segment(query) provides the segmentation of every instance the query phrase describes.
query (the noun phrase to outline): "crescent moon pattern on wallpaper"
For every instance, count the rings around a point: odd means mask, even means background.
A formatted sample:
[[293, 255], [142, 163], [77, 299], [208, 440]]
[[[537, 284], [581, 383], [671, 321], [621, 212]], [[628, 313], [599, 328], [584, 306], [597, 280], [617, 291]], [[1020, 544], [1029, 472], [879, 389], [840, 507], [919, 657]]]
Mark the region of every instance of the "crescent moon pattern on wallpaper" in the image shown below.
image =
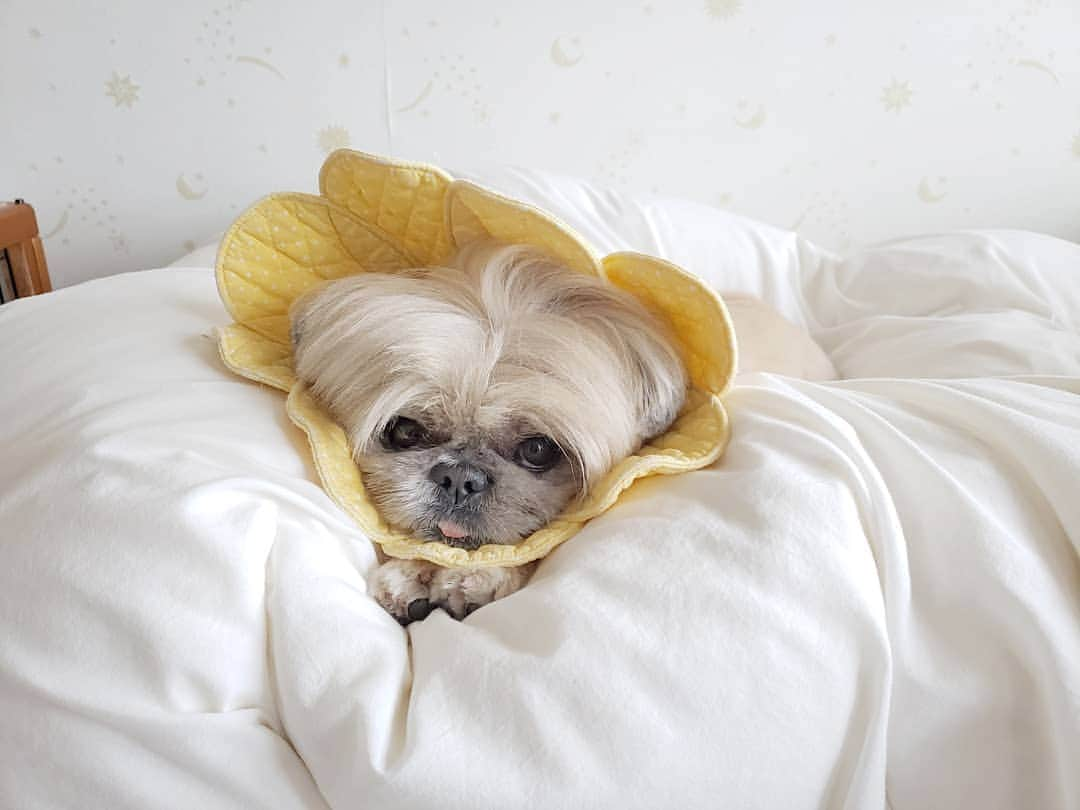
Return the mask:
[[[947, 192], [943, 191], [935, 193], [932, 188], [930, 179], [927, 177], [923, 177], [920, 182], [917, 188], [917, 195], [920, 200], [925, 203], [934, 203], [939, 202], [947, 196]], [[948, 181], [943, 177], [938, 177], [939, 186], [944, 184]]]
[[[684, 3], [554, 0], [522, 6], [463, 4], [451, 11], [438, 0], [380, 3], [319, 0], [269, 6], [256, 0], [215, 0], [175, 5], [164, 25], [141, 0], [111, 0], [107, 20], [95, 4], [0, 0], [4, 31], [12, 33], [0, 50], [0, 74], [21, 76], [2, 93], [8, 105], [36, 112], [18, 127], [0, 128], [0, 155], [10, 155], [11, 186], [37, 206], [56, 285], [173, 260], [183, 238], [202, 244], [224, 229], [240, 207], [274, 189], [308, 188], [326, 152], [343, 146], [477, 172], [483, 167], [510, 164], [590, 179], [602, 187], [687, 198], [782, 227], [795, 223], [800, 235], [834, 251], [916, 232], [1005, 224], [1080, 239], [1080, 64], [1078, 0], [1016, 0], [950, 6], [946, 32], [941, 4], [926, 0], [890, 4], [888, 14], [852, 14], [848, 0], [822, 0], [811, 7], [796, 0], [688, 0]], [[1048, 204], [1023, 206], [1034, 188]], [[93, 138], [82, 135], [92, 115]]]
[[65, 209], [56, 225], [48, 231], [42, 234], [41, 239], [48, 239], [56, 235], [64, 229], [68, 222], [69, 214], [69, 210]]
[[431, 68], [430, 78], [417, 96], [400, 108], [393, 110], [399, 113], [421, 108], [420, 116], [426, 118], [441, 109], [444, 113], [452, 109], [454, 117], [463, 120], [459, 115], [463, 109], [470, 110], [473, 125], [482, 126], [491, 119], [491, 110], [488, 103], [491, 97], [487, 92], [484, 79], [478, 65], [471, 63], [476, 54], [460, 51], [456, 53], [445, 52], [439, 54], [436, 61], [433, 55], [423, 57], [421, 64], [426, 71]]
[[396, 112], [406, 112], [414, 109], [418, 107], [425, 101], [432, 91], [434, 84], [434, 79], [429, 79], [417, 97], [405, 105], [396, 109]]
[[786, 226], [788, 230], [797, 232], [802, 225], [806, 220], [811, 211], [814, 206], [808, 206], [801, 211], [801, 212], [795, 220]]
[[267, 61], [258, 57], [242, 55], [235, 58], [235, 61], [239, 63], [249, 63], [260, 67], [273, 73], [280, 79], [285, 80], [284, 74], [276, 67]]
[[[201, 189], [196, 188], [191, 185], [182, 172], [177, 177], [175, 183], [176, 189], [179, 195], [186, 200], [200, 200], [205, 197], [208, 192], [208, 187], [204, 185]], [[197, 182], [202, 182], [204, 179], [202, 174], [193, 175]]]
[[1057, 74], [1048, 66], [1044, 63], [1037, 60], [1029, 59], [1020, 59], [1015, 62], [1016, 67], [1031, 69], [1041, 72], [1049, 76], [1056, 84], [1060, 85], [1061, 81]]
[[553, 41], [550, 48], [550, 57], [552, 62], [561, 67], [574, 67], [584, 59], [584, 51], [578, 37], [573, 37], [566, 39], [560, 37]]
[[[758, 129], [765, 123], [767, 116], [767, 112], [763, 106], [759, 105], [753, 113], [749, 117], [741, 118], [738, 115], [733, 117], [734, 123], [740, 128], [753, 130]], [[737, 106], [744, 109], [747, 105], [743, 102]]]

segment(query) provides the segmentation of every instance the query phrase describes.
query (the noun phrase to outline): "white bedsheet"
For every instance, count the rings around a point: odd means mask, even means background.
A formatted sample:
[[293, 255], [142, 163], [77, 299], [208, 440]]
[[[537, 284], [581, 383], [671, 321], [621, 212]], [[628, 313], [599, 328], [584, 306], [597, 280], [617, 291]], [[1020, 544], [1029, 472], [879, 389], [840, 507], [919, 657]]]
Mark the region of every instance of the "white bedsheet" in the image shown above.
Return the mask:
[[[717, 219], [715, 232], [667, 207], [640, 227], [621, 224], [604, 248], [628, 244], [682, 261], [720, 286], [755, 290], [810, 326], [849, 380], [820, 386], [761, 375], [744, 377], [729, 398], [735, 436], [721, 463], [697, 474], [641, 482], [621, 504], [547, 558], [529, 587], [456, 623], [440, 612], [404, 631], [365, 594], [364, 576], [375, 560], [372, 549], [317, 486], [301, 437], [284, 416], [282, 397], [225, 372], [207, 335], [226, 320], [208, 269], [170, 269], [109, 278], [0, 308], [0, 807], [350, 808], [622, 807], [1077, 808], [1080, 793], [1080, 246], [1020, 232], [939, 235], [882, 246], [838, 262], [791, 236]], [[574, 201], [584, 222], [604, 201]]]

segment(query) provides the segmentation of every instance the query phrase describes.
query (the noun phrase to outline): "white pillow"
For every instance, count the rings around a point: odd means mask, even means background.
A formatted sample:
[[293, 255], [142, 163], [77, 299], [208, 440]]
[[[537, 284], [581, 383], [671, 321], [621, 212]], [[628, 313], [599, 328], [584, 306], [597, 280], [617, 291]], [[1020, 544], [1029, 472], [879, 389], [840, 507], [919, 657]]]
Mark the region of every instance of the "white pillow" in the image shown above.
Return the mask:
[[721, 209], [683, 199], [614, 190], [579, 179], [532, 169], [500, 167], [454, 173], [500, 192], [535, 205], [559, 217], [578, 232], [601, 254], [622, 250], [632, 250], [664, 258], [699, 276], [719, 291], [742, 291], [767, 301], [796, 323], [806, 323], [798, 281], [799, 269], [811, 270], [830, 255], [796, 234], [726, 212]]
[[[705, 205], [681, 199], [618, 191], [575, 178], [533, 169], [506, 167], [489, 167], [450, 171], [454, 175], [531, 204], [557, 216], [581, 234], [600, 255], [622, 250], [632, 250], [667, 259], [706, 280], [718, 291], [743, 291], [761, 297], [797, 323], [806, 323], [796, 282], [799, 269], [818, 265], [827, 254], [798, 235]], [[214, 267], [220, 237], [171, 263], [175, 267]]]
[[173, 267], [211, 268], [215, 266], [217, 251], [224, 233], [222, 232], [212, 240], [196, 248], [167, 265]]

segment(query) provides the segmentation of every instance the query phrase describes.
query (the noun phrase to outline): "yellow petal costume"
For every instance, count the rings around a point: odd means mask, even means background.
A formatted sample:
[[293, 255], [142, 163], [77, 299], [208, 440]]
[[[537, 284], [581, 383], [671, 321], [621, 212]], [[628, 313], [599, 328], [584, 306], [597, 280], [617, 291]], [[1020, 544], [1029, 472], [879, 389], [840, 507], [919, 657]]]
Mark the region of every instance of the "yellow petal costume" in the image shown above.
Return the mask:
[[[389, 556], [424, 559], [445, 566], [515, 566], [538, 559], [578, 531], [585, 522], [608, 509], [634, 480], [649, 475], [678, 473], [704, 467], [720, 457], [729, 437], [728, 419], [720, 399], [732, 381], [736, 357], [734, 335], [726, 309], [719, 297], [700, 280], [665, 261], [633, 253], [615, 253], [600, 259], [570, 228], [535, 207], [503, 197], [427, 165], [398, 162], [342, 149], [329, 156], [320, 173], [320, 196], [295, 193], [271, 194], [248, 209], [229, 227], [218, 254], [216, 272], [219, 294], [236, 322], [222, 331], [219, 350], [226, 365], [236, 373], [286, 392], [288, 416], [306, 433], [323, 486], [330, 495]], [[389, 272], [444, 263], [462, 246], [479, 237], [533, 246], [575, 270], [601, 277], [638, 297], [647, 306], [665, 316], [673, 326], [692, 385], [684, 409], [670, 430], [615, 466], [579, 504], [516, 545], [486, 545], [471, 551], [409, 536], [385, 524], [366, 493], [345, 434], [294, 376], [287, 313], [292, 302], [309, 288], [324, 281], [364, 272]]]

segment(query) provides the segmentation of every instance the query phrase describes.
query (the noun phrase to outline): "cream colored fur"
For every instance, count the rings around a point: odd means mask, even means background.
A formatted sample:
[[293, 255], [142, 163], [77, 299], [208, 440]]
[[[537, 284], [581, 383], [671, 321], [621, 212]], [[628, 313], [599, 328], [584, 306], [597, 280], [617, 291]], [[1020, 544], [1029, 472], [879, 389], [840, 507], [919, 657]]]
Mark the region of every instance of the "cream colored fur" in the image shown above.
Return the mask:
[[773, 308], [755, 297], [740, 293], [723, 293], [723, 298], [735, 328], [738, 351], [737, 373], [766, 372], [813, 381], [824, 381], [836, 379], [837, 373], [829, 357], [807, 333], [783, 317]]
[[[532, 477], [506, 463], [490, 468], [508, 495], [492, 503], [479, 531], [511, 532], [505, 537], [488, 536], [483, 542], [511, 542], [536, 528], [537, 515], [549, 517], [648, 438], [668, 428], [684, 398], [686, 378], [666, 328], [628, 296], [523, 248], [487, 244], [464, 251], [449, 269], [430, 268], [395, 276], [368, 274], [343, 280], [299, 301], [292, 313], [298, 372], [347, 429], [364, 477], [386, 519], [418, 532], [438, 532], [417, 510], [433, 508], [421, 496], [423, 476], [432, 463], [447, 458], [439, 448], [405, 457], [381, 449], [378, 439], [394, 417], [403, 414], [436, 426], [453, 446], [471, 442], [498, 444], [508, 427], [524, 419], [531, 430], [552, 436], [567, 455], [568, 473], [548, 480]], [[368, 584], [374, 597], [404, 625], [439, 606], [459, 620], [478, 607], [516, 591], [526, 583], [536, 565], [513, 568], [445, 569], [427, 562], [390, 559], [375, 569]], [[739, 374], [762, 371], [813, 380], [836, 378], [828, 357], [810, 337], [760, 300], [740, 293], [723, 296], [733, 319], [739, 347]]]

